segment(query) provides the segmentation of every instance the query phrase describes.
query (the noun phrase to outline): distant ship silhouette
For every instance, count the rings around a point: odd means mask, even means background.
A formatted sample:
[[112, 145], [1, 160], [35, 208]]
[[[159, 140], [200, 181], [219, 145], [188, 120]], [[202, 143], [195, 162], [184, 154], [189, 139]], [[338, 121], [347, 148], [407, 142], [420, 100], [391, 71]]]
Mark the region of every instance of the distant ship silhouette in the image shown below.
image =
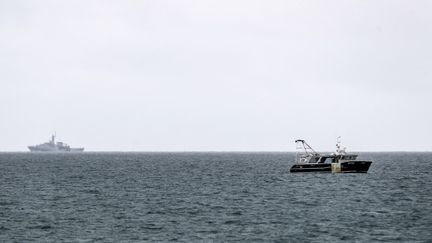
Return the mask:
[[29, 150], [32, 152], [83, 152], [85, 148], [71, 148], [68, 144], [61, 142], [55, 142], [55, 140], [56, 134], [52, 135], [50, 141], [47, 142], [42, 144], [32, 146], [28, 146]]

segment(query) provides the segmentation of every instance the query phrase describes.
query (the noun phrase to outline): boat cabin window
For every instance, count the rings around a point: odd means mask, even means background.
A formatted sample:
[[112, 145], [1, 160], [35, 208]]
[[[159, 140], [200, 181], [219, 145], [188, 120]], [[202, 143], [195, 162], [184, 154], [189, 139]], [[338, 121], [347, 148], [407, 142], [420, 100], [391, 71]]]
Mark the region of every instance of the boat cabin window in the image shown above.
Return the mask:
[[322, 156], [304, 156], [306, 157], [301, 157], [297, 159], [298, 163], [324, 163], [328, 160], [326, 159], [330, 159], [332, 157]]
[[311, 157], [307, 160], [306, 158], [305, 161], [306, 159], [308, 164], [309, 163], [324, 163], [327, 158], [325, 157]]

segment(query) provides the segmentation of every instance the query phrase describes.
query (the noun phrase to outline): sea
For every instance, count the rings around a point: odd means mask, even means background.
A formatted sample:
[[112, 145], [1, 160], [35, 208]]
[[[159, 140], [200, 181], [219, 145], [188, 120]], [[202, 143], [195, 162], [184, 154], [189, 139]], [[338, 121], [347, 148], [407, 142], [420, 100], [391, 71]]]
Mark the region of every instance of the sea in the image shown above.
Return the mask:
[[303, 173], [290, 173], [289, 169], [294, 162], [295, 154], [258, 152], [250, 153], [197, 152], [123, 153], [93, 153], [49, 154], [29, 153], [0, 153], [0, 242], [432, 242], [432, 153], [402, 152], [360, 153], [359, 159], [374, 160], [367, 174]]

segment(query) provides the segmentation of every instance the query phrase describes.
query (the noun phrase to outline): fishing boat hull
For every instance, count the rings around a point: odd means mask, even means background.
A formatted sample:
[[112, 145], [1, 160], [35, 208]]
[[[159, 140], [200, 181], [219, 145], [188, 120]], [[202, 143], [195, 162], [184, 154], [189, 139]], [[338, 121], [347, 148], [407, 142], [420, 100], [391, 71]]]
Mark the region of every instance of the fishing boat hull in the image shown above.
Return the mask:
[[295, 164], [290, 168], [290, 172], [331, 172], [331, 164], [327, 163], [306, 163], [302, 164], [298, 163], [299, 164]]
[[367, 173], [370, 166], [372, 162], [370, 161], [360, 161], [354, 160], [356, 161], [341, 161], [337, 163], [332, 163], [331, 166], [331, 171], [334, 173]]

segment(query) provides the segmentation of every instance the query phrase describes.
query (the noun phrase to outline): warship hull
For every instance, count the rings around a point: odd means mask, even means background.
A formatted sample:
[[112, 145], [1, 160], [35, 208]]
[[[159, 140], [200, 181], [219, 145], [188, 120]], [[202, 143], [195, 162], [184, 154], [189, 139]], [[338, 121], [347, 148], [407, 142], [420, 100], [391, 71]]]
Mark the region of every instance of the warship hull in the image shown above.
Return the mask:
[[72, 152], [84, 152], [84, 148], [76, 148], [64, 149], [46, 148], [41, 148], [34, 146], [28, 146], [28, 148], [30, 151], [31, 152], [42, 152], [55, 153]]

